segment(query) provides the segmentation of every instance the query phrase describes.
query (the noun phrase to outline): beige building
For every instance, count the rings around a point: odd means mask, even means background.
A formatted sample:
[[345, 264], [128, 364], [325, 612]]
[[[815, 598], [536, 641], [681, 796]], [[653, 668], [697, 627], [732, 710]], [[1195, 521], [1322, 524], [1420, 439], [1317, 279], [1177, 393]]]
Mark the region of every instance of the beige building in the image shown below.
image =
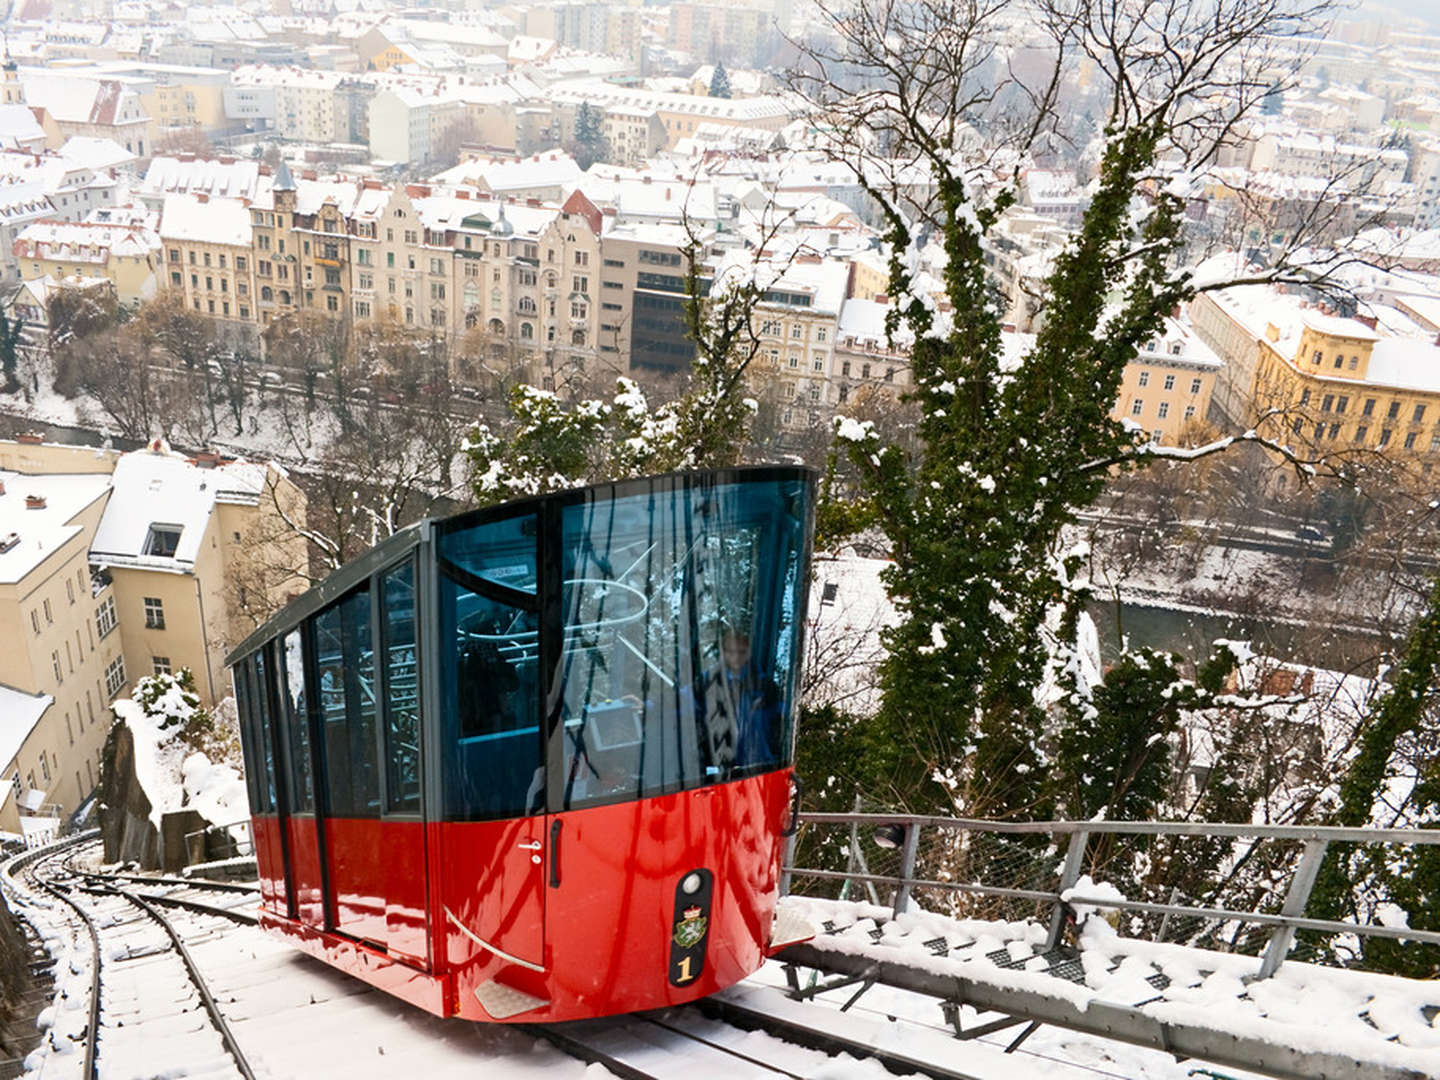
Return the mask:
[[203, 194], [172, 194], [165, 199], [161, 215], [160, 232], [167, 288], [180, 293], [186, 306], [231, 327], [241, 335], [256, 321], [256, 257], [252, 252], [253, 241], [250, 212], [244, 199], [211, 198]]
[[1146, 342], [1134, 360], [1127, 364], [1111, 417], [1132, 422], [1148, 433], [1152, 442], [1172, 446], [1183, 442], [1185, 429], [1207, 417], [1221, 361], [1187, 324], [1175, 319], [1166, 319], [1163, 333]]
[[157, 288], [157, 274], [162, 262], [159, 238], [143, 225], [76, 223], [44, 218], [25, 227], [14, 241], [14, 252], [22, 280], [35, 280], [46, 277], [62, 280], [68, 277], [105, 278], [114, 285], [118, 300], [123, 304], [137, 304], [154, 296]]
[[18, 831], [22, 807], [56, 818], [73, 813], [98, 782], [99, 755], [109, 728], [109, 703], [142, 675], [190, 667], [203, 702], [212, 703], [228, 694], [222, 657], [272, 609], [304, 588], [305, 541], [281, 522], [277, 504], [292, 521], [304, 522], [304, 497], [282, 472], [270, 466], [175, 454], [163, 446], [127, 454], [29, 441], [0, 441], [0, 634], [17, 646], [0, 652], [0, 831]]

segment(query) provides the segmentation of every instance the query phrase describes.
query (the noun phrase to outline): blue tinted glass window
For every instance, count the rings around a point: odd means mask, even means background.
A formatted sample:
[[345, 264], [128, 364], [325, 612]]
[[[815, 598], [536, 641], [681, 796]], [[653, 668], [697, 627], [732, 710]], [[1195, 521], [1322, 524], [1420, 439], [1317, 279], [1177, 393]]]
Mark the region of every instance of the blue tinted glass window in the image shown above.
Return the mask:
[[443, 763], [446, 816], [453, 820], [477, 820], [517, 816], [537, 811], [543, 795], [539, 722], [538, 663], [538, 621], [536, 613], [489, 598], [442, 574], [439, 587], [440, 716], [445, 727]]
[[752, 481], [734, 484], [669, 488], [659, 485], [653, 493], [567, 506], [562, 518], [562, 702], [565, 806], [637, 796], [725, 781], [778, 768], [789, 762], [808, 500], [803, 482]]
[[303, 656], [300, 631], [294, 630], [284, 636], [282, 657], [284, 674], [286, 716], [293, 774], [292, 785], [295, 801], [294, 812], [311, 812], [314, 808], [313, 775]]
[[441, 557], [463, 570], [480, 578], [510, 588], [533, 594], [536, 590], [536, 518], [532, 515], [524, 515], [451, 532], [443, 536], [440, 547]]
[[266, 648], [254, 656], [254, 673], [255, 679], [251, 701], [252, 711], [259, 734], [256, 747], [259, 754], [260, 775], [259, 779], [262, 809], [266, 813], [276, 809], [275, 764], [274, 740], [271, 703], [272, 699]]
[[387, 777], [387, 808], [394, 812], [418, 812], [420, 808], [419, 751], [419, 695], [415, 621], [414, 569], [410, 562], [387, 573], [383, 580], [383, 599], [382, 612], [386, 676], [385, 741]]
[[324, 746], [324, 782], [330, 814], [339, 817], [379, 816], [378, 749], [375, 726], [374, 661], [370, 631], [369, 590], [363, 587], [314, 617], [315, 646]]

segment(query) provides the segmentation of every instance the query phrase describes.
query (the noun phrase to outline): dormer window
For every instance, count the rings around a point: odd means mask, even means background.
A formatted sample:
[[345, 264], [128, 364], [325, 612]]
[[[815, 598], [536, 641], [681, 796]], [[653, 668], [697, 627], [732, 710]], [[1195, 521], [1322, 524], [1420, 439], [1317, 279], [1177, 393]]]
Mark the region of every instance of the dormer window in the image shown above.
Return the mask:
[[143, 551], [145, 555], [164, 557], [173, 557], [178, 549], [178, 545], [182, 530], [181, 525], [151, 524], [148, 533]]

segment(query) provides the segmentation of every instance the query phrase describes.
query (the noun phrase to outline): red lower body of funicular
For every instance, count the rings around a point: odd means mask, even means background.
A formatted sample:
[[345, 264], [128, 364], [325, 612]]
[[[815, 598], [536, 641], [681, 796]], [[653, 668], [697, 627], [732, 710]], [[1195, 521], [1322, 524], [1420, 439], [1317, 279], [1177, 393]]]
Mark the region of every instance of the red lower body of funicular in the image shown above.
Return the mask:
[[[322, 846], [313, 817], [292, 817], [283, 825], [273, 816], [255, 818], [256, 849], [262, 888], [261, 923], [309, 954], [433, 1013], [482, 1021], [549, 1022], [683, 1004], [722, 989], [753, 973], [780, 942], [772, 944], [784, 823], [790, 799], [790, 772], [786, 770], [671, 795], [503, 822], [443, 823], [326, 820]], [[695, 870], [708, 870], [712, 883], [703, 915], [676, 899], [679, 883]], [[676, 940], [691, 941], [703, 918], [705, 943], [688, 966], [675, 967]], [[324, 925], [327, 890], [333, 926]]]

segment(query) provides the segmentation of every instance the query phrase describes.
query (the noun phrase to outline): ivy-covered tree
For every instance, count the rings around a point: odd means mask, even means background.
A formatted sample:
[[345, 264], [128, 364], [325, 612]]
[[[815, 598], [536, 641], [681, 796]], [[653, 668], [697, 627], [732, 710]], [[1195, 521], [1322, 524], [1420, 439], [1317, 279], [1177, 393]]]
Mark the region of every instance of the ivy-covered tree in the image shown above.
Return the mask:
[[728, 75], [722, 61], [717, 60], [708, 91], [709, 97], [729, 99], [733, 96]]
[[[1440, 732], [1440, 578], [1433, 580], [1425, 609], [1407, 639], [1405, 651], [1395, 669], [1387, 674], [1389, 689], [1365, 719], [1358, 736], [1358, 750], [1343, 776], [1333, 824], [1350, 828], [1375, 824], [1434, 825], [1440, 821], [1440, 750], [1435, 749]], [[1307, 907], [1308, 917], [1340, 921], [1358, 916], [1364, 899], [1399, 906], [1412, 929], [1440, 930], [1440, 852], [1426, 846], [1399, 853], [1391, 849], [1338, 844], [1329, 848]], [[1369, 939], [1363, 945], [1365, 961], [1372, 966], [1417, 977], [1433, 977], [1440, 972], [1440, 946]], [[1401, 762], [1397, 751], [1411, 743], [1412, 771], [1420, 774], [1412, 785], [1398, 784]]]
[[12, 393], [19, 389], [18, 370], [19, 349], [24, 327], [24, 320], [17, 317], [12, 319], [11, 313], [0, 308], [0, 375], [3, 375], [3, 385], [0, 385], [0, 392]]
[[[1180, 266], [1186, 205], [1159, 166], [1204, 167], [1236, 120], [1256, 110], [1274, 75], [1266, 53], [1278, 40], [1310, 30], [1324, 5], [1283, 7], [1259, 0], [1221, 0], [1202, 9], [1137, 7], [1122, 0], [1054, 0], [1037, 8], [1034, 33], [1045, 36], [1054, 64], [1043, 76], [1022, 78], [994, 61], [1004, 6], [945, 0], [820, 7], [824, 33], [806, 46], [794, 83], [834, 124], [836, 155], [847, 161], [883, 216], [890, 255], [890, 331], [907, 330], [922, 450], [911, 453], [861, 422], [837, 421], [845, 453], [836, 456], [826, 490], [847, 505], [826, 519], [844, 529], [881, 528], [895, 557], [885, 581], [902, 619], [887, 635], [881, 707], [868, 726], [868, 790], [914, 810], [1033, 816], [1049, 812], [1047, 717], [1035, 699], [1057, 642], [1072, 641], [1084, 590], [1075, 586], [1080, 557], [1060, 549], [1061, 530], [1098, 497], [1113, 470], [1139, 464], [1154, 448], [1109, 414], [1126, 364], [1198, 286]], [[1022, 165], [1053, 136], [1072, 57], [1088, 60], [1108, 100], [1103, 147], [1089, 205], [1046, 281], [1042, 328], [1023, 356], [1008, 359], [1002, 346], [1003, 311], [992, 292], [984, 241], [1017, 198]], [[929, 190], [891, 180], [900, 166], [928, 172]], [[923, 272], [927, 240], [940, 250], [938, 289]]]

